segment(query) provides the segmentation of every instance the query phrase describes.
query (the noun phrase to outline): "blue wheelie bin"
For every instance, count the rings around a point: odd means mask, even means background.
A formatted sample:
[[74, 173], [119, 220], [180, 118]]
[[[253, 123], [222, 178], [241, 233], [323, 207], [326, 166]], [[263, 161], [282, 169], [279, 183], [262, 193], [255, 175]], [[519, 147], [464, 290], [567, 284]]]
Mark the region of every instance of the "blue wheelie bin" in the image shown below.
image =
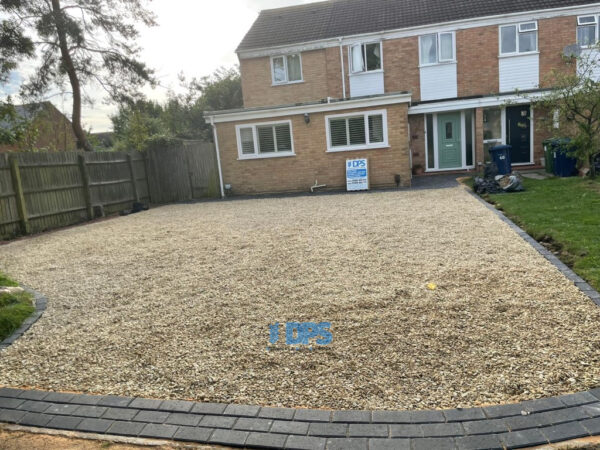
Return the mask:
[[569, 177], [577, 175], [578, 172], [577, 167], [577, 159], [570, 156], [567, 154], [571, 151], [570, 144], [570, 139], [566, 138], [557, 140], [554, 143], [553, 162], [555, 175], [561, 177]]
[[512, 173], [512, 165], [510, 151], [513, 148], [509, 145], [499, 145], [488, 149], [493, 162], [495, 163], [498, 169], [498, 175], [507, 175]]

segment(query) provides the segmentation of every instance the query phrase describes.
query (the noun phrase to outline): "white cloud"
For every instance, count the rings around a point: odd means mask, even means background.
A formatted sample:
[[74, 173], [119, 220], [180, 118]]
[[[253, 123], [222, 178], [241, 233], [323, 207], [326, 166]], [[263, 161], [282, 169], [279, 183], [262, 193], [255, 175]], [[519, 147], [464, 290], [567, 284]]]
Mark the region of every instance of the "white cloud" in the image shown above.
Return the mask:
[[[155, 69], [160, 86], [152, 90], [148, 88], [146, 92], [149, 97], [160, 101], [165, 99], [169, 89], [179, 89], [178, 74], [182, 72], [188, 77], [199, 77], [211, 74], [218, 68], [222, 66], [230, 67], [238, 63], [235, 49], [255, 20], [260, 10], [313, 2], [318, 0], [219, 0], [210, 2], [195, 0], [153, 0], [149, 6], [157, 15], [158, 27], [142, 30], [140, 44], [143, 49], [142, 58], [149, 66]], [[109, 115], [115, 112], [117, 108], [102, 103], [102, 92], [98, 90], [88, 89], [88, 93], [97, 99], [93, 108], [84, 106], [83, 117], [86, 127], [91, 127], [95, 131], [107, 131], [111, 126]], [[70, 105], [56, 99], [50, 99], [62, 110], [70, 116]]]

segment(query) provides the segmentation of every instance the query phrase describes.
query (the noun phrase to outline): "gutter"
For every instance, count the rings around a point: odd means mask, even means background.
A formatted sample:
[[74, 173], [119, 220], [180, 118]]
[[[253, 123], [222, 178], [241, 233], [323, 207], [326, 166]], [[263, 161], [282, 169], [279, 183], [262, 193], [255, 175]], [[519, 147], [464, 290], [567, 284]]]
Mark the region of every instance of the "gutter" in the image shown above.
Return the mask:
[[212, 127], [213, 131], [214, 141], [215, 145], [215, 149], [217, 160], [219, 179], [220, 190], [221, 198], [225, 198], [224, 186], [223, 181], [220, 153], [219, 147], [217, 130], [216, 126], [214, 122], [214, 116], [210, 116], [210, 123]]

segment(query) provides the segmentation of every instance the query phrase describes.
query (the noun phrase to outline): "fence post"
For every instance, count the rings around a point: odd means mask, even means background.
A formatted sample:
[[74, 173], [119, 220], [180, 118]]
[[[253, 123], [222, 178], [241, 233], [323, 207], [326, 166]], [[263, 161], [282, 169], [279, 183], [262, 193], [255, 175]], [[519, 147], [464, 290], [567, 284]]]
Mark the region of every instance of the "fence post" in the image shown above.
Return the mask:
[[29, 234], [30, 230], [29, 225], [24, 194], [22, 186], [19, 164], [16, 155], [10, 155], [10, 165], [13, 184], [13, 189], [14, 189], [21, 230], [22, 234]]
[[140, 199], [136, 181], [136, 178], [134, 169], [133, 160], [131, 154], [132, 153], [128, 153], [126, 157], [127, 157], [127, 160], [129, 168], [131, 180], [133, 191], [135, 202], [140, 202]]
[[83, 183], [83, 191], [84, 199], [86, 206], [87, 215], [89, 220], [93, 220], [94, 216], [91, 198], [90, 183], [90, 178], [85, 159], [85, 154], [78, 154], [78, 162], [80, 170]]
[[147, 192], [148, 202], [152, 204], [151, 187], [150, 189], [151, 184], [150, 175], [150, 151], [151, 150], [147, 149], [143, 152], [143, 156], [145, 168], [146, 181], [147, 187]]

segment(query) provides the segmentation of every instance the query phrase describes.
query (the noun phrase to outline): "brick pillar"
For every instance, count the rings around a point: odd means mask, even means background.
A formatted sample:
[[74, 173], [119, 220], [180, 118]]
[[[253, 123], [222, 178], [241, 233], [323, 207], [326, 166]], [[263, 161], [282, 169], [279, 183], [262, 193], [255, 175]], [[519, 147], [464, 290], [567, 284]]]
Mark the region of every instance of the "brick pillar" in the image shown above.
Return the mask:
[[483, 108], [477, 108], [475, 112], [475, 167], [478, 171], [484, 161], [484, 155], [483, 132]]

